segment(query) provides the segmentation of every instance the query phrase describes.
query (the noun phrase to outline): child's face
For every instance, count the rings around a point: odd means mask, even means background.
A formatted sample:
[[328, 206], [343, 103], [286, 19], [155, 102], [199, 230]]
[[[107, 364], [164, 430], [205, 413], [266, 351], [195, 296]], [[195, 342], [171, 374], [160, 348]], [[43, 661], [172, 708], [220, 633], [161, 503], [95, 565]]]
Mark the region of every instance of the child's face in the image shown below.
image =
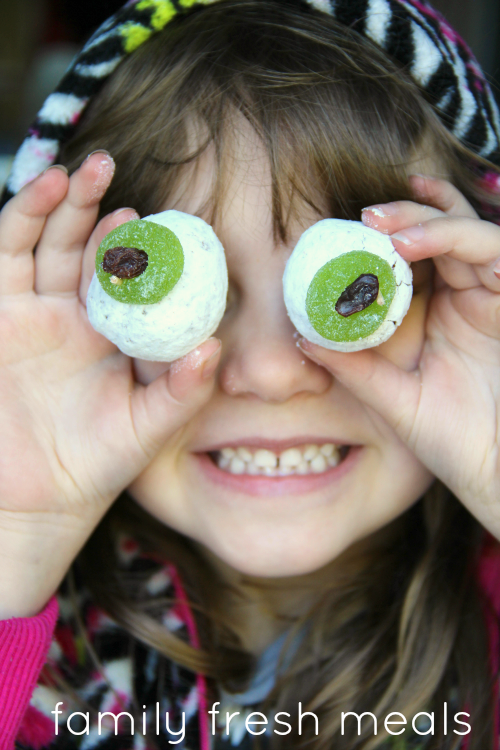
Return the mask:
[[[238, 158], [235, 162], [221, 217], [215, 229], [226, 251], [230, 283], [227, 311], [216, 334], [222, 341], [222, 358], [216, 388], [208, 405], [164, 446], [156, 458], [130, 489], [136, 501], [160, 521], [194, 539], [234, 569], [255, 576], [291, 576], [311, 572], [332, 561], [355, 542], [364, 539], [408, 509], [430, 485], [433, 477], [400, 441], [382, 419], [343, 388], [324, 369], [307, 359], [297, 346], [297, 335], [287, 315], [283, 299], [282, 280], [285, 263], [302, 232], [319, 219], [307, 210], [292, 224], [288, 246], [279, 245], [273, 240], [269, 167], [263, 148], [248, 126], [240, 127], [236, 144]], [[407, 371], [415, 368], [423, 340], [430, 276], [429, 266], [416, 264], [414, 271], [416, 288], [411, 308], [399, 330], [378, 350]], [[258, 454], [270, 460], [294, 446], [302, 453], [302, 467], [283, 477], [255, 475], [256, 456], [242, 473], [231, 473], [231, 466], [217, 467], [223, 448], [272, 451], [272, 455]], [[208, 151], [199, 162], [197, 173], [178, 192], [178, 199], [163, 207], [199, 214], [212, 186], [213, 162]], [[305, 445], [314, 445], [328, 454], [331, 444], [342, 447], [339, 465], [323, 467], [327, 460], [304, 464]], [[137, 378], [143, 382], [151, 381], [166, 366], [136, 361]], [[233, 462], [233, 471], [241, 470], [241, 463]]]

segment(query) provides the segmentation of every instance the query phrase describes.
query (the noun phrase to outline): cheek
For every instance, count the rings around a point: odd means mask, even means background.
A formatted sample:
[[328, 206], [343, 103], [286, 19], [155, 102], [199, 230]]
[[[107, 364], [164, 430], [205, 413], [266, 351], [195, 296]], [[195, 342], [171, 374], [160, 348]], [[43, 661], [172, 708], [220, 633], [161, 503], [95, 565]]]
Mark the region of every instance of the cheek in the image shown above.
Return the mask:
[[193, 514], [190, 509], [190, 505], [186, 500], [186, 487], [185, 452], [186, 434], [189, 430], [189, 423], [185, 428], [180, 430], [162, 447], [160, 451], [147, 467], [134, 481], [128, 488], [128, 492], [137, 503], [160, 522], [188, 535], [192, 533]]

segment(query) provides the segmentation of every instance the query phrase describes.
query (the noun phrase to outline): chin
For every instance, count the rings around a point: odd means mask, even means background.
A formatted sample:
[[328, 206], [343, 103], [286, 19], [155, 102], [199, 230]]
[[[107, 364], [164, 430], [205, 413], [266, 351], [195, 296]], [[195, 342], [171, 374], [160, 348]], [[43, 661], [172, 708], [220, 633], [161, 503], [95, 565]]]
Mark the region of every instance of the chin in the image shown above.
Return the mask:
[[331, 561], [331, 557], [303, 558], [297, 558], [290, 549], [285, 552], [279, 551], [270, 551], [253, 550], [247, 555], [243, 556], [239, 550], [216, 550], [209, 550], [224, 564], [228, 566], [233, 570], [243, 575], [255, 578], [283, 578], [301, 576], [315, 572]]
[[233, 529], [232, 534], [228, 528], [225, 534], [208, 539], [206, 534], [199, 540], [202, 552], [206, 551], [209, 557], [241, 574], [257, 578], [281, 578], [301, 576], [313, 573], [339, 557], [354, 540], [349, 532], [342, 534], [339, 527], [335, 533], [327, 535], [314, 528], [305, 529], [303, 524], [295, 525], [291, 523], [285, 528], [274, 528], [271, 532], [267, 526], [259, 530], [254, 524], [251, 529], [243, 529], [243, 524]]
[[[405, 451], [392, 451], [389, 463], [379, 452], [360, 445], [342, 446], [341, 441], [294, 439], [293, 443], [267, 443], [265, 448], [247, 438], [242, 458], [249, 454], [246, 465], [230, 466], [238, 447], [233, 445], [204, 451], [186, 452], [179, 461], [173, 451], [160, 455], [129, 489], [136, 502], [159, 521], [191, 539], [214, 564], [246, 576], [265, 579], [304, 576], [318, 571], [337, 559], [353, 546], [389, 524], [411, 506], [431, 483], [431, 476]], [[296, 470], [281, 465], [283, 457], [296, 460], [296, 455], [314, 450], [326, 458], [319, 467], [312, 465], [303, 474], [299, 463]], [[275, 466], [269, 468], [257, 466], [258, 451]], [[398, 471], [405, 457], [407, 471]]]

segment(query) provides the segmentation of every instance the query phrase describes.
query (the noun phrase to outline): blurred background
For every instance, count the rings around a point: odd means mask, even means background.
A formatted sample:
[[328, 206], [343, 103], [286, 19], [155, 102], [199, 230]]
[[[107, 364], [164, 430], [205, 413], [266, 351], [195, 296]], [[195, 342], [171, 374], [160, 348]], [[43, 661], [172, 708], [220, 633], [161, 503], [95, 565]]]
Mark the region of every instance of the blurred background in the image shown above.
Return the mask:
[[[122, 0], [0, 0], [0, 188], [5, 181], [13, 155], [39, 108], [60, 79], [77, 51], [97, 26], [123, 4]], [[446, 16], [451, 23], [470, 45], [493, 86], [498, 100], [500, 100], [500, 0], [434, 0], [433, 5]]]

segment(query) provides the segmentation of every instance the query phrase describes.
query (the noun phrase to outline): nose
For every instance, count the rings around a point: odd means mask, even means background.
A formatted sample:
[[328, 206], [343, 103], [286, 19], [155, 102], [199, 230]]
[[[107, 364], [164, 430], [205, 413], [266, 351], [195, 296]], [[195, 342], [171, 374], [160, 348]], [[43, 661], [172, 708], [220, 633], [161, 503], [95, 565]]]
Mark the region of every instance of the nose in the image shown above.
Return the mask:
[[281, 305], [269, 304], [261, 297], [257, 300], [248, 302], [227, 326], [227, 335], [222, 330], [223, 346], [223, 357], [220, 375], [220, 385], [224, 392], [232, 396], [245, 396], [256, 397], [265, 402], [283, 403], [300, 394], [320, 396], [331, 386], [332, 378], [327, 371], [309, 360], [297, 346], [298, 335], [287, 315], [282, 298]]

